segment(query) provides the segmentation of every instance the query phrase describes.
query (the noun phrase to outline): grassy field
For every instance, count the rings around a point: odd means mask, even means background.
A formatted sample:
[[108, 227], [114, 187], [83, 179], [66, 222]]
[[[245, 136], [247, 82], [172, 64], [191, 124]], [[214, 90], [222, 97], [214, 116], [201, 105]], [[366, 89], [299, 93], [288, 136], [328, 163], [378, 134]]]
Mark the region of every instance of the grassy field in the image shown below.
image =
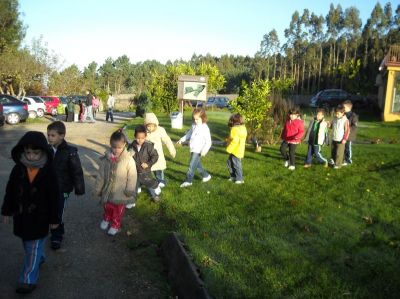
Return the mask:
[[[210, 293], [217, 298], [339, 298], [398, 298], [400, 291], [400, 145], [396, 143], [400, 135], [400, 123], [381, 123], [374, 120], [360, 123], [359, 136], [362, 143], [354, 145], [354, 165], [339, 170], [327, 169], [315, 164], [309, 169], [302, 168], [306, 152], [306, 145], [300, 145], [297, 154], [297, 169], [293, 173], [285, 168], [277, 146], [263, 147], [262, 153], [255, 153], [249, 144], [243, 161], [245, 180], [245, 185], [236, 185], [228, 181], [229, 176], [226, 166], [227, 155], [224, 147], [213, 146], [210, 152], [203, 160], [203, 164], [212, 176], [212, 180], [203, 184], [197, 176], [192, 187], [180, 189], [179, 184], [184, 180], [189, 160], [189, 150], [187, 146], [177, 148], [177, 157], [173, 160], [169, 158], [166, 174], [169, 184], [163, 191], [161, 204], [153, 204], [145, 192], [139, 195], [137, 207], [127, 213], [129, 217], [137, 217], [141, 222], [142, 237], [130, 243], [132, 250], [147, 250], [149, 244], [158, 244], [170, 230], [178, 231], [200, 269]], [[208, 114], [213, 140], [223, 140], [228, 133], [227, 121], [229, 116], [228, 112], [213, 112]], [[183, 135], [184, 130], [170, 130], [169, 118], [165, 116], [159, 119], [174, 141]], [[131, 122], [128, 130], [132, 136], [132, 128], [144, 120], [140, 118]], [[190, 125], [190, 116], [185, 114], [185, 129]], [[370, 144], [379, 138], [382, 144]], [[324, 148], [323, 152], [327, 157], [330, 149]]]

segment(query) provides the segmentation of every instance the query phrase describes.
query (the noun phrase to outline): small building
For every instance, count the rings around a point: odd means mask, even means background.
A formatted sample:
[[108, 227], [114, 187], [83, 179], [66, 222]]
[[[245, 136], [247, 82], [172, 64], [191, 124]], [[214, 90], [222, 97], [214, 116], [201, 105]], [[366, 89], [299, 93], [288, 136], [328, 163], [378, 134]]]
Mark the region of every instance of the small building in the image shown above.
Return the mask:
[[378, 103], [383, 115], [382, 114], [383, 121], [395, 121], [400, 120], [400, 45], [391, 45], [388, 53], [383, 60], [379, 69], [381, 72], [377, 79], [377, 85], [379, 85]]

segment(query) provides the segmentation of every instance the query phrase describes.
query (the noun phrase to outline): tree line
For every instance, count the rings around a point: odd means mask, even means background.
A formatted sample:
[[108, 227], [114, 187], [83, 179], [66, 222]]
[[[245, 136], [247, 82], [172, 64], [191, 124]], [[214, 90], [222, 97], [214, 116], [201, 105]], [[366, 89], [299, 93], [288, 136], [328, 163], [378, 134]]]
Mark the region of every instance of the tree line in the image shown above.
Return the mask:
[[379, 66], [391, 44], [400, 43], [400, 5], [394, 10], [389, 2], [382, 6], [378, 1], [365, 24], [362, 24], [359, 11], [356, 7], [343, 8], [339, 5], [331, 4], [326, 15], [318, 15], [305, 8], [302, 12], [295, 11], [284, 33], [285, 40], [280, 41], [275, 28], [268, 32], [262, 37], [260, 48], [253, 57], [227, 54], [217, 57], [210, 55], [193, 55], [190, 60], [169, 61], [164, 64], [154, 60], [132, 63], [126, 54], [115, 59], [108, 58], [100, 65], [93, 61], [81, 71], [77, 65], [72, 65], [59, 69], [60, 58], [50, 51], [41, 39], [35, 40], [30, 47], [20, 47], [26, 30], [20, 18], [18, 0], [2, 0], [0, 4], [0, 92], [14, 94], [53, 94], [64, 95], [81, 93], [88, 89], [96, 93], [148, 93], [159, 107], [169, 107], [171, 101], [175, 101], [175, 94], [177, 77], [181, 74], [206, 75], [211, 79], [210, 90], [214, 93], [239, 93], [244, 83], [248, 85], [255, 80], [283, 79], [284, 83], [291, 82], [290, 93], [297, 94], [312, 94], [324, 88], [343, 88], [352, 93], [375, 93], [375, 80]]

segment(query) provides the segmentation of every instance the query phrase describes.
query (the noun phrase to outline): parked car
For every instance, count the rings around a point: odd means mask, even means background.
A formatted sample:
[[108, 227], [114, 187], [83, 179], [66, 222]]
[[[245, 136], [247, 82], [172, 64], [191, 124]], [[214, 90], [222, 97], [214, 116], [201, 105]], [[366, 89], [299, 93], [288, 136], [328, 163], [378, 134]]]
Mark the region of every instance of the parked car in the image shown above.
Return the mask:
[[222, 97], [216, 96], [218, 97], [209, 97], [206, 103], [206, 107], [211, 107], [213, 106], [219, 108], [230, 108], [229, 101], [230, 100], [226, 97]]
[[332, 108], [337, 106], [342, 103], [346, 100], [351, 100], [354, 106], [362, 106], [366, 105], [366, 101], [362, 96], [356, 95], [352, 95], [345, 91], [341, 89], [327, 89], [319, 92], [313, 97], [311, 98], [309, 106], [312, 107], [328, 108]]
[[28, 105], [28, 110], [29, 116], [30, 118], [43, 117], [46, 110], [46, 107], [43, 100], [41, 99], [36, 99], [29, 97], [24, 97], [20, 100]]
[[3, 111], [3, 106], [4, 105], [0, 104], [0, 126], [3, 126], [5, 121], [5, 117]]
[[18, 123], [21, 121], [25, 121], [28, 117], [29, 116], [28, 111], [28, 105], [24, 103], [16, 98], [12, 96], [3, 94], [0, 94], [0, 104], [2, 105], [3, 109], [4, 116], [7, 123], [13, 125]]
[[46, 113], [50, 114], [54, 116], [57, 115], [57, 107], [61, 102], [59, 98], [54, 96], [40, 96], [40, 98], [42, 98], [44, 100], [46, 108]]

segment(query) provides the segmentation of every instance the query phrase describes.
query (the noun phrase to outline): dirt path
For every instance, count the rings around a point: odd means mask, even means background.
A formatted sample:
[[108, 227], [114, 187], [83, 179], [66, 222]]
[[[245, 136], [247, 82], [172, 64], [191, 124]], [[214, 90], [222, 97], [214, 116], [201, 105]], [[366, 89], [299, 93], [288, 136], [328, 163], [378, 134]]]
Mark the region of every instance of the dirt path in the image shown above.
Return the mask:
[[[135, 223], [131, 221], [126, 221], [122, 232], [115, 237], [110, 237], [98, 228], [101, 220], [102, 208], [90, 196], [95, 178], [94, 174], [98, 166], [96, 162], [99, 154], [103, 153], [111, 132], [130, 116], [124, 115], [116, 116], [116, 124], [105, 123], [103, 114], [98, 114], [98, 120], [95, 124], [77, 123], [65, 123], [67, 127], [67, 142], [78, 146], [85, 175], [86, 195], [81, 198], [71, 194], [65, 216], [66, 234], [62, 249], [54, 253], [47, 244], [46, 253], [48, 258], [41, 270], [38, 287], [28, 298], [162, 298], [168, 296], [165, 278], [161, 275], [162, 269], [160, 261], [156, 259], [159, 265], [152, 265], [151, 269], [143, 270], [148, 262], [145, 255], [128, 249], [127, 244], [130, 238], [134, 238], [135, 233], [131, 236], [127, 236], [126, 231], [135, 232]], [[12, 225], [0, 224], [0, 298], [20, 298], [15, 292], [15, 285], [22, 263], [23, 251], [20, 239], [15, 237], [12, 233]], [[21, 124], [17, 126], [6, 126], [0, 129], [0, 203], [3, 199], [5, 186], [13, 163], [10, 158], [10, 150], [24, 133], [29, 130], [34, 130], [46, 132], [47, 123], [41, 123]]]

